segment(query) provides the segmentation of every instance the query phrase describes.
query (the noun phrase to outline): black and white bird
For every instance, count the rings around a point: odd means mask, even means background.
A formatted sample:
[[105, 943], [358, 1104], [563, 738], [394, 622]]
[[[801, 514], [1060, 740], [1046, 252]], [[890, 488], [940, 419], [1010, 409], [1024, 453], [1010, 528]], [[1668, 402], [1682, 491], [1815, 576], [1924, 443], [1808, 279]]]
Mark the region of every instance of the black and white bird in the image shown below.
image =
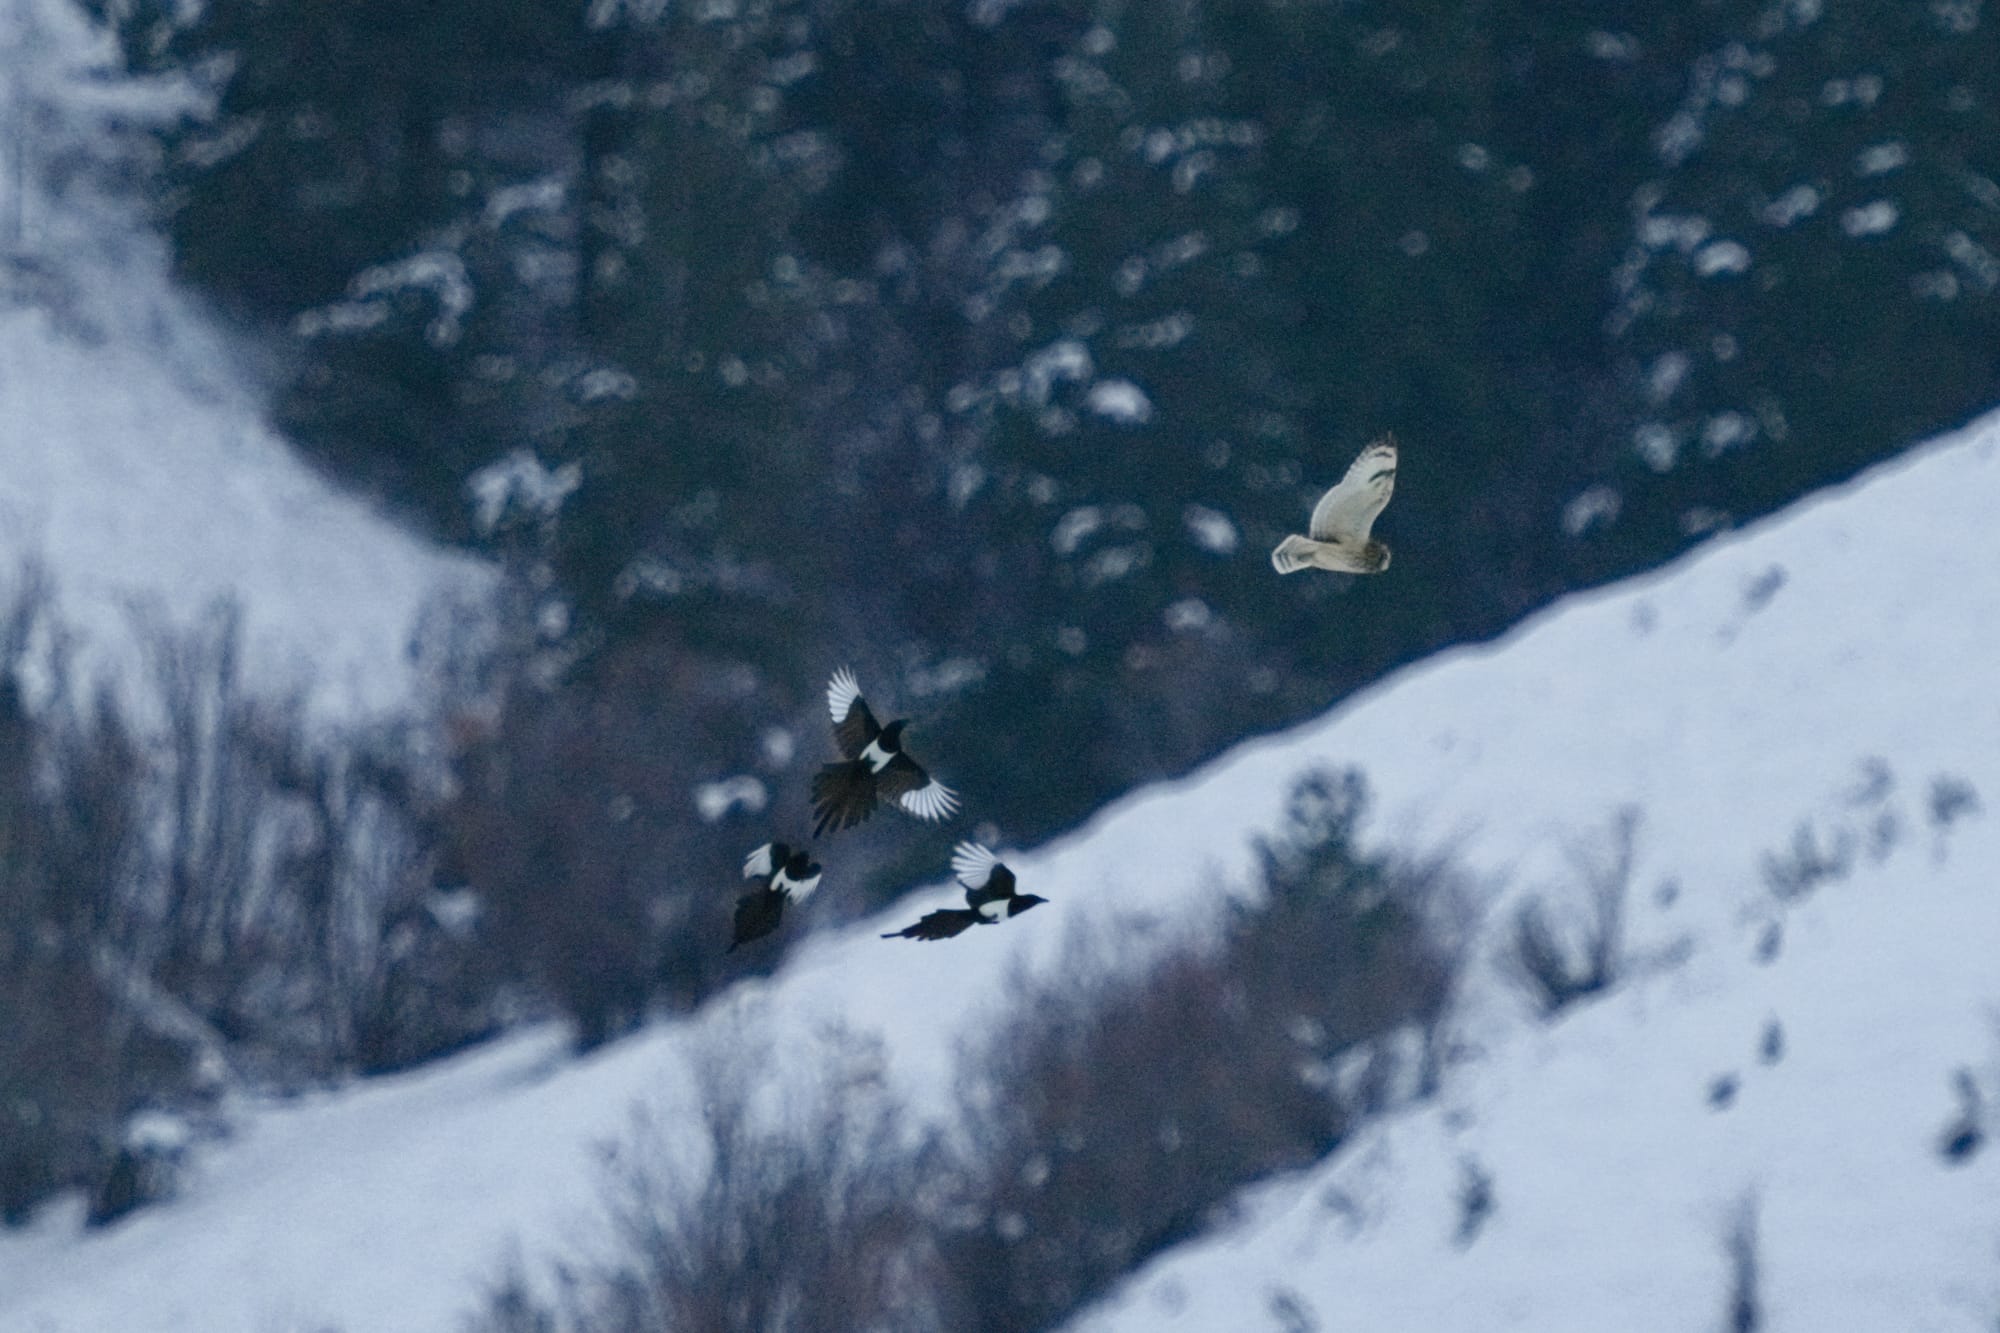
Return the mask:
[[1037, 895], [1017, 893], [1015, 875], [990, 849], [970, 841], [957, 844], [951, 861], [955, 877], [964, 888], [968, 907], [935, 910], [903, 930], [884, 934], [881, 938], [944, 939], [957, 935], [975, 924], [990, 924], [1016, 916], [1048, 900]]
[[741, 896], [735, 908], [733, 939], [728, 951], [774, 932], [781, 923], [785, 905], [804, 901], [818, 886], [823, 868], [803, 848], [794, 850], [785, 842], [771, 842], [758, 847], [746, 857], [743, 869], [744, 878], [761, 881], [760, 886]]
[[830, 828], [836, 831], [863, 822], [871, 816], [879, 800], [889, 800], [912, 816], [934, 823], [951, 817], [958, 808], [958, 795], [934, 779], [904, 751], [902, 738], [907, 718], [880, 727], [862, 696], [853, 672], [844, 666], [832, 676], [826, 696], [835, 736], [845, 759], [824, 765], [812, 782], [816, 837]]
[[1356, 574], [1381, 573], [1390, 566], [1390, 548], [1370, 535], [1373, 524], [1393, 495], [1398, 453], [1394, 435], [1385, 435], [1362, 450], [1340, 481], [1323, 495], [1311, 513], [1307, 535], [1289, 535], [1275, 548], [1271, 560], [1281, 575], [1309, 568]]

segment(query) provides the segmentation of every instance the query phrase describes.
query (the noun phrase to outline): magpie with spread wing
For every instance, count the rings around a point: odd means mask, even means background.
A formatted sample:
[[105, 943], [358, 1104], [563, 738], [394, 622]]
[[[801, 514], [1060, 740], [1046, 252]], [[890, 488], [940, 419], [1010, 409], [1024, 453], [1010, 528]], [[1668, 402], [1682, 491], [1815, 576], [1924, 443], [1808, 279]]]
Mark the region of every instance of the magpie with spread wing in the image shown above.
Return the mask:
[[733, 938], [727, 952], [771, 933], [779, 927], [786, 904], [804, 901], [818, 886], [823, 868], [803, 848], [795, 850], [782, 841], [762, 844], [745, 858], [743, 878], [761, 881], [760, 886], [741, 896], [735, 908]]
[[1018, 893], [1014, 873], [986, 847], [969, 841], [958, 843], [951, 860], [955, 877], [965, 889], [967, 908], [934, 910], [903, 930], [884, 934], [882, 938], [908, 938], [920, 940], [936, 940], [954, 937], [974, 925], [996, 923], [1020, 914], [1048, 901], [1038, 895]]
[[863, 822], [871, 816], [879, 800], [891, 801], [912, 816], [934, 823], [951, 817], [958, 810], [958, 795], [931, 777], [903, 748], [902, 736], [908, 719], [896, 720], [884, 726], [879, 725], [861, 694], [853, 672], [845, 666], [834, 673], [826, 694], [835, 737], [846, 759], [824, 765], [811, 783], [816, 837], [830, 828], [836, 831]]

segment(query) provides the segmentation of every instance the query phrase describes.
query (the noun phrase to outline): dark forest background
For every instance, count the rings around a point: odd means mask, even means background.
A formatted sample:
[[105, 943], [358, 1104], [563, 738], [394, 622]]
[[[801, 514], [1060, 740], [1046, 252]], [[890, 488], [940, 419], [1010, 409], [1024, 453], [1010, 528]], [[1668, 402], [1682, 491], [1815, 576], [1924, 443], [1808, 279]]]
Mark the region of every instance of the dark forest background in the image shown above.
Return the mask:
[[[919, 716], [922, 751], [1007, 838], [1040, 839], [1135, 784], [1185, 770], [1241, 736], [1306, 718], [1402, 661], [1496, 632], [1560, 593], [1661, 562], [1695, 539], [1842, 477], [2000, 397], [2000, 45], [1972, 7], [1706, 0], [1585, 6], [1246, 0], [745, 0], [726, 4], [553, 0], [209, 0], [190, 23], [177, 4], [109, 1], [136, 67], [195, 70], [218, 94], [214, 114], [170, 135], [162, 211], [185, 277], [268, 340], [286, 428], [334, 474], [370, 489], [444, 538], [507, 554], [544, 602], [536, 624], [565, 657], [558, 689], [598, 698], [634, 674], [698, 777], [763, 776], [787, 818], [825, 746], [816, 706], [830, 669], [850, 660], [887, 708]], [[1368, 438], [1392, 428], [1405, 443], [1388, 580], [1274, 579], [1264, 556]], [[1120, 380], [1144, 393], [1137, 416], [1096, 410]], [[522, 481], [555, 473], [574, 489], [542, 505]], [[684, 792], [657, 790], [647, 808], [682, 815]]]
[[[190, 79], [208, 100], [131, 155], [185, 280], [242, 332], [286, 430], [328, 474], [509, 571], [500, 638], [459, 629], [435, 718], [314, 749], [294, 714], [242, 687], [228, 613], [181, 633], [156, 626], [152, 675], [174, 744], [146, 750], [105, 704], [36, 719], [0, 688], [6, 747], [0, 843], [0, 1012], [50, 1018], [42, 996], [74, 992], [66, 1019], [5, 1026], [18, 1131], [0, 1162], [0, 1217], [101, 1171], [134, 1108], [193, 1097], [192, 1062], [294, 1082], [411, 1064], [553, 1003], [590, 1043], [774, 961], [796, 931], [861, 913], [940, 871], [953, 837], [1029, 843], [1074, 825], [1111, 797], [1321, 710], [1408, 660], [1497, 633], [1561, 594], [1630, 573], [1849, 474], [2000, 400], [2000, 42], [1974, 2], [1362, 3], [1345, 0], [205, 0], [83, 0], [119, 37], [131, 74]], [[827, 889], [763, 949], [722, 955], [737, 867], [751, 846], [804, 835], [809, 774], [830, 755], [822, 690], [844, 663], [969, 809], [945, 830], [886, 815], [821, 847]], [[1368, 439], [1392, 429], [1403, 443], [1397, 499], [1377, 528], [1396, 556], [1383, 578], [1276, 577], [1266, 556]], [[8, 680], [53, 611], [30, 578], [5, 614]], [[103, 1012], [106, 1051], [77, 1076], [75, 1016]], [[293, 853], [257, 859], [276, 827]]]

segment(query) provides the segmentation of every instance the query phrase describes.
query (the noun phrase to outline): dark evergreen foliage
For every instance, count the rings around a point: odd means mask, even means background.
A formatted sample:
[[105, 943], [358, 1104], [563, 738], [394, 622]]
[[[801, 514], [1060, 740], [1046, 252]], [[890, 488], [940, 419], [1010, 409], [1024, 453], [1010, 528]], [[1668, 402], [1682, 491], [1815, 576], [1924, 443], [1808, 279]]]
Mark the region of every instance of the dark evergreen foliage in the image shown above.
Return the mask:
[[[1936, 6], [1887, 24], [1746, 0], [1577, 14], [1526, 1], [1467, 9], [1264, 0], [1055, 0], [940, 6], [901, 0], [761, 0], [720, 10], [640, 4], [362, 6], [211, 0], [185, 28], [159, 5], [120, 10], [135, 59], [212, 71], [219, 108], [173, 139], [170, 217], [184, 272], [236, 309], [283, 330], [286, 420], [312, 451], [453, 537], [490, 543], [535, 565], [576, 657], [669, 639], [699, 646], [773, 716], [844, 656], [933, 699], [938, 743], [983, 777], [976, 804], [1018, 838], [1053, 831], [1132, 783], [1183, 770], [1239, 735], [1302, 717], [1405, 659], [1498, 629], [1560, 592], [1658, 561], [1714, 526], [1768, 510], [1990, 400], [1999, 384], [1992, 144], [1999, 63]], [[1271, 579], [1261, 556], [1363, 439], [1393, 426], [1407, 443], [1393, 583]], [[582, 469], [557, 518], [481, 531], [464, 490], [472, 472], [522, 450]], [[1125, 379], [1151, 404], [1146, 421], [1104, 415], [1089, 391]], [[1878, 195], [1899, 210], [1886, 232], [1856, 220]]]

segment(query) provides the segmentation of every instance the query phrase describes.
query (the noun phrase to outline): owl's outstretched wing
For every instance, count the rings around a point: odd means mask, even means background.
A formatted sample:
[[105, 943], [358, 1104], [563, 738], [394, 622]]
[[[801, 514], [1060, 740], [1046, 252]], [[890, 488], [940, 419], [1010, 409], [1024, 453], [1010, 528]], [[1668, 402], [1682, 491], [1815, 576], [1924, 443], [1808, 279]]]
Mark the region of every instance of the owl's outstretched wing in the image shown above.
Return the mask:
[[1308, 531], [1314, 541], [1366, 543], [1373, 523], [1392, 498], [1398, 455], [1394, 437], [1387, 434], [1361, 451], [1341, 480], [1323, 496], [1313, 510]]

